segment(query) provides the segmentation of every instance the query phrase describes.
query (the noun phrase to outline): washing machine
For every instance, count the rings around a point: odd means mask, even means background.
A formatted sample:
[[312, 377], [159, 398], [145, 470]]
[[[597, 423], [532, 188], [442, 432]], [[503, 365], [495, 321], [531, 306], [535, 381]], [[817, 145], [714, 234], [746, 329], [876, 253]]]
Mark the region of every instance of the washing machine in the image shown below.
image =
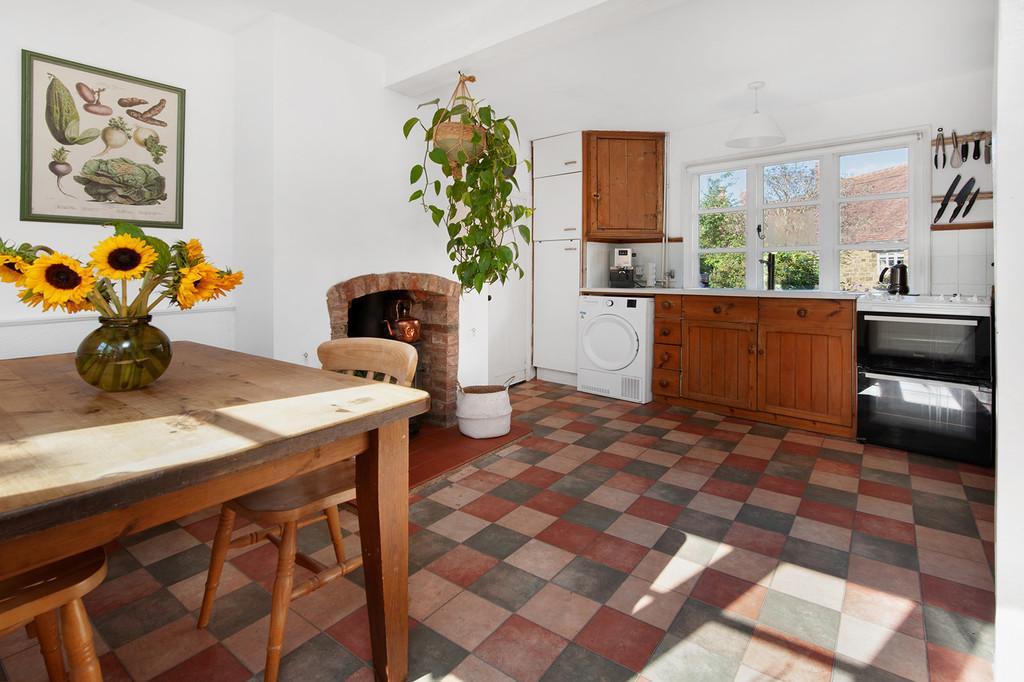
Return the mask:
[[578, 350], [577, 357], [577, 384], [579, 391], [640, 403], [652, 401], [652, 347], [654, 308], [653, 299], [643, 297], [586, 295], [579, 298]]

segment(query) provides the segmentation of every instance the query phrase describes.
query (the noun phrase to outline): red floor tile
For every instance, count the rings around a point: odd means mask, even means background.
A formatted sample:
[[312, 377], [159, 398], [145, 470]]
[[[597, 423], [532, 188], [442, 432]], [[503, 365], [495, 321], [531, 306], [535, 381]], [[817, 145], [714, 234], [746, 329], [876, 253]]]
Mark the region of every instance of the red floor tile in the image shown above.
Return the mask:
[[694, 473], [705, 476], [711, 476], [718, 467], [716, 463], [685, 456], [672, 467], [674, 468]]
[[110, 651], [99, 657], [99, 661], [103, 680], [105, 682], [133, 682], [132, 678], [116, 656], [114, 652]]
[[579, 500], [570, 496], [547, 490], [539, 493], [527, 502], [525, 506], [554, 516], [561, 516], [578, 504]]
[[575, 639], [576, 643], [629, 669], [637, 672], [641, 671], [652, 653], [664, 636], [663, 631], [651, 625], [607, 607], [603, 606], [580, 632]]
[[921, 464], [909, 463], [909, 471], [911, 475], [923, 477], [941, 481], [949, 482], [958, 484], [962, 483], [957, 469], [948, 469]]
[[649, 488], [655, 481], [628, 473], [620, 471], [606, 481], [606, 485], [629, 492], [637, 494], [641, 494]]
[[950, 611], [954, 611], [966, 615], [988, 622], [994, 622], [995, 608], [995, 596], [992, 592], [922, 573], [921, 578], [922, 597], [925, 603], [931, 604]]
[[83, 600], [91, 617], [95, 618], [138, 600], [161, 589], [161, 584], [144, 569], [136, 570], [104, 583], [85, 596]]
[[451, 582], [466, 588], [498, 563], [497, 559], [484, 554], [464, 545], [459, 545], [441, 557], [429, 564], [426, 568], [437, 575]]
[[632, 461], [631, 459], [605, 452], [600, 452], [588, 461], [589, 463], [611, 469], [620, 470]]
[[540, 679], [568, 643], [561, 637], [517, 615], [513, 614], [475, 650], [474, 654], [489, 664], [511, 676], [519, 682], [535, 682]]
[[764, 587], [709, 568], [702, 573], [690, 596], [704, 602], [738, 614], [751, 619], [756, 619], [767, 593]]
[[754, 488], [753, 487], [729, 481], [718, 479], [709, 479], [701, 489], [704, 492], [726, 498], [741, 502], [745, 502]]
[[756, 487], [787, 495], [798, 497], [802, 497], [806, 489], [806, 483], [802, 481], [769, 475], [763, 475], [758, 481]]
[[855, 512], [854, 530], [870, 534], [879, 537], [894, 541], [912, 545], [916, 544], [916, 534], [913, 524], [861, 512]]
[[783, 440], [777, 452], [803, 455], [812, 457], [817, 456], [820, 452], [821, 446], [807, 444], [789, 440]]
[[491, 522], [496, 521], [517, 507], [518, 505], [505, 499], [487, 494], [485, 494], [461, 508], [462, 512], [468, 513]]
[[750, 471], [763, 472], [768, 464], [768, 460], [761, 459], [744, 455], [734, 454], [729, 454], [723, 462], [724, 465], [736, 468]]
[[668, 525], [677, 518], [682, 511], [683, 507], [647, 497], [639, 497], [625, 512], [663, 525]]
[[983, 659], [964, 653], [939, 646], [932, 643], [927, 643], [927, 652], [930, 682], [972, 682], [976, 680], [993, 680], [993, 672], [991, 663]]
[[582, 555], [621, 571], [630, 573], [649, 551], [646, 547], [601, 532], [581, 553]]
[[561, 479], [562, 475], [557, 472], [539, 467], [532, 466], [515, 477], [515, 480], [542, 488], [546, 488]]
[[565, 430], [580, 433], [589, 433], [597, 429], [598, 425], [578, 421], [574, 421], [562, 427]]
[[[153, 679], [153, 682], [179, 682], [183, 680], [204, 680], [204, 682], [239, 682], [250, 679], [251, 673], [222, 644], [218, 643], [204, 650]], [[105, 682], [110, 682], [110, 679], [105, 677]]]
[[798, 508], [797, 515], [849, 529], [853, 529], [854, 510], [810, 500], [803, 500]]
[[742, 523], [736, 522], [730, 527], [723, 540], [727, 544], [759, 553], [770, 557], [777, 558], [781, 555], [787, 536], [783, 534], [762, 529]]
[[632, 444], [644, 447], [651, 447], [660, 440], [657, 437], [634, 433], [630, 432], [622, 437], [621, 441]]
[[324, 631], [344, 646], [350, 651], [365, 661], [370, 661], [372, 657], [372, 651], [367, 607], [363, 606], [339, 621]]
[[675, 428], [675, 430], [683, 431], [700, 435], [708, 435], [713, 429], [705, 425], [699, 424], [693, 424], [688, 422], [684, 422]]
[[528, 436], [520, 441], [521, 445], [549, 454], [554, 454], [569, 444], [534, 436]]
[[847, 476], [856, 478], [860, 476], [860, 467], [854, 464], [833, 460], [823, 458], [819, 458], [816, 462], [814, 468], [824, 472]]
[[538, 534], [537, 539], [578, 555], [597, 538], [600, 533], [590, 528], [559, 519]]
[[491, 472], [482, 470], [479, 470], [460, 480], [459, 485], [481, 492], [485, 493], [489, 492], [499, 485], [503, 484], [508, 480], [507, 478]]
[[912, 491], [909, 489], [862, 479], [859, 482], [858, 493], [905, 504], [912, 504]]

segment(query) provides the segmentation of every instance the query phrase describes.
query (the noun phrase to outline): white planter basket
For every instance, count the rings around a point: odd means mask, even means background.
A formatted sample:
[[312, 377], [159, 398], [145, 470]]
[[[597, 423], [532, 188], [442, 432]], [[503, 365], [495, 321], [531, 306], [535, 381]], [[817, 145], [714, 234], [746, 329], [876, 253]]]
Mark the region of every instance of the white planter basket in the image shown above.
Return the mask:
[[461, 434], [474, 438], [493, 438], [508, 434], [511, 429], [511, 415], [512, 411], [507, 386], [497, 385], [463, 386], [459, 385], [457, 396], [457, 417]]

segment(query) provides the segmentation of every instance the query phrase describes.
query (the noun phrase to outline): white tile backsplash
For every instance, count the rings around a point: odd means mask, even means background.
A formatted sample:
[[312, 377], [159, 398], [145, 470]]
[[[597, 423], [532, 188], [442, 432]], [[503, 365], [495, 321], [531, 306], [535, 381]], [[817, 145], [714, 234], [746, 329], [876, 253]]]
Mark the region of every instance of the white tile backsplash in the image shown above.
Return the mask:
[[931, 236], [931, 294], [989, 295], [993, 281], [993, 236], [991, 228], [982, 230], [954, 230], [933, 232]]

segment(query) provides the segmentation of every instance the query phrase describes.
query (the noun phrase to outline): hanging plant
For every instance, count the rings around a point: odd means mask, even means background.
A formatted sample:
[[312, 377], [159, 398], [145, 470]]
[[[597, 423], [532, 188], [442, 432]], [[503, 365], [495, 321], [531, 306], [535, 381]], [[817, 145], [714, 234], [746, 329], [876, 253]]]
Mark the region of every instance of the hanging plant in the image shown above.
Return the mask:
[[[434, 114], [426, 122], [417, 116], [406, 121], [403, 130], [406, 139], [418, 125], [424, 133], [425, 148], [423, 162], [410, 168], [410, 184], [420, 186], [410, 195], [409, 202], [420, 201], [436, 225], [446, 228], [449, 238], [446, 248], [453, 265], [453, 271], [465, 290], [481, 291], [485, 284], [506, 281], [512, 271], [524, 277], [524, 271], [518, 263], [519, 247], [514, 237], [517, 231], [528, 244], [531, 232], [525, 222], [532, 213], [532, 208], [512, 202], [511, 193], [519, 187], [515, 175], [519, 162], [510, 137], [518, 143], [518, 127], [511, 117], [498, 117], [489, 105], [481, 106], [469, 93], [466, 82], [475, 82], [475, 77], [460, 74], [458, 83], [446, 107], [441, 107], [439, 98], [418, 107], [434, 107]], [[428, 168], [432, 164], [439, 168], [446, 181], [432, 176]], [[430, 203], [435, 196], [441, 205]]]

